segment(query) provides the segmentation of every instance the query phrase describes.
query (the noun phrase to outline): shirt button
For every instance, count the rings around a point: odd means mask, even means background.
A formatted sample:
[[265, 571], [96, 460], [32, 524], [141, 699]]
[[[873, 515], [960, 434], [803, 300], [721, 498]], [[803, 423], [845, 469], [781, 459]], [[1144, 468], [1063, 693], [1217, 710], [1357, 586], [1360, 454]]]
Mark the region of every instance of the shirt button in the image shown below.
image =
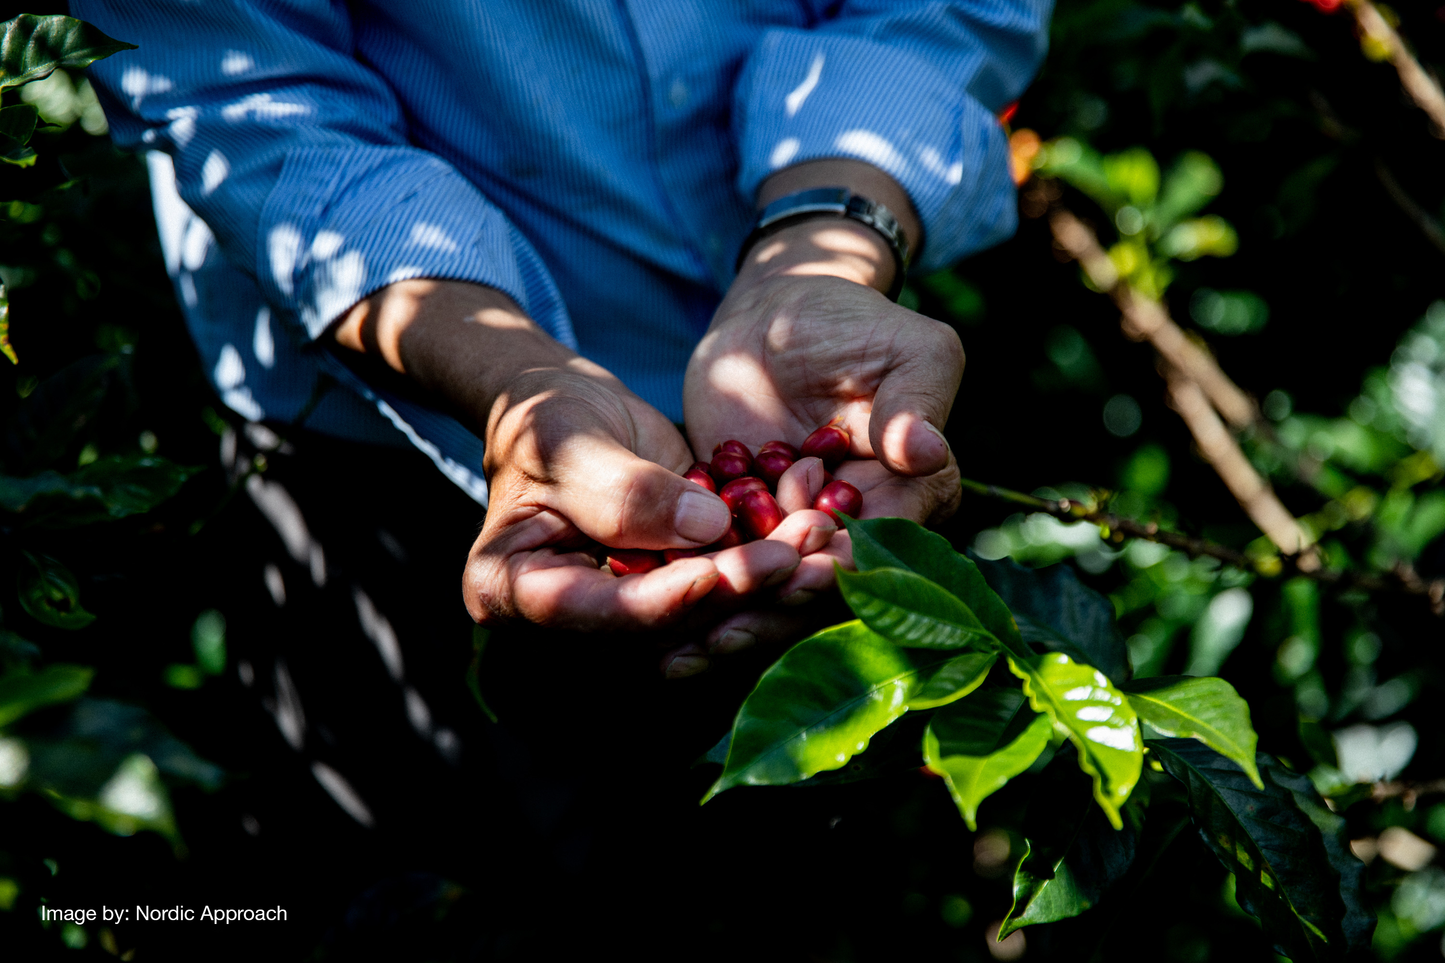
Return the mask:
[[671, 85], [668, 94], [669, 101], [673, 107], [678, 108], [682, 107], [686, 102], [689, 95], [689, 91], [687, 86], [683, 80], [679, 79], [675, 79]]

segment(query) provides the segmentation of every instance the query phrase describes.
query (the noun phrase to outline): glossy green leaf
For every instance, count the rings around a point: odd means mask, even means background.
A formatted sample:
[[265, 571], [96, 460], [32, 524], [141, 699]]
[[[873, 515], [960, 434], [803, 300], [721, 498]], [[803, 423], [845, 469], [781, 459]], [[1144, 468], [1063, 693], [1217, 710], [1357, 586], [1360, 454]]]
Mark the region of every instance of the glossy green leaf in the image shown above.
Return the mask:
[[1122, 827], [1120, 809], [1137, 783], [1142, 769], [1143, 747], [1136, 715], [1121, 691], [1114, 687], [1103, 673], [1089, 665], [1077, 663], [1062, 653], [1047, 653], [1027, 661], [1009, 658], [1009, 669], [1023, 680], [1023, 689], [1035, 711], [1047, 713], [1078, 750], [1079, 766], [1094, 779], [1094, 796], [1116, 830]]
[[19, 568], [17, 589], [21, 605], [32, 617], [44, 624], [66, 629], [79, 629], [88, 625], [96, 618], [79, 604], [79, 586], [74, 575], [65, 565], [50, 557], [23, 552], [23, 561]]
[[0, 727], [5, 726], [41, 707], [72, 701], [82, 695], [87, 690], [95, 670], [88, 666], [55, 664], [33, 672], [11, 672], [0, 678]]
[[9, 300], [7, 286], [0, 282], [0, 352], [13, 364], [18, 365], [19, 360], [9, 337]]
[[166, 459], [152, 456], [107, 456], [67, 475], [46, 471], [27, 478], [0, 477], [0, 509], [26, 515], [28, 520], [51, 527], [72, 527], [145, 513], [175, 495], [185, 481], [201, 469], [179, 465]]
[[843, 521], [851, 537], [853, 557], [860, 573], [882, 568], [906, 569], [934, 582], [963, 602], [986, 629], [1012, 650], [1021, 644], [1018, 628], [1009, 609], [989, 585], [972, 560], [954, 551], [946, 539], [909, 520], [897, 518], [885, 518], [856, 521], [844, 517]]
[[123, 50], [136, 49], [135, 45], [115, 40], [88, 23], [67, 16], [23, 14], [0, 25], [0, 82], [0, 90], [44, 78], [60, 67], [82, 68]]
[[1050, 717], [1031, 711], [1022, 692], [1016, 689], [998, 688], [975, 693], [944, 708], [933, 717], [923, 740], [925, 764], [944, 777], [948, 790], [970, 830], [977, 831], [977, 808], [984, 798], [1002, 788], [1012, 778], [1028, 769], [1048, 745], [1051, 728]]
[[844, 599], [859, 619], [871, 629], [897, 645], [918, 648], [955, 649], [971, 645], [993, 647], [1000, 644], [964, 603], [932, 581], [907, 570], [895, 568], [878, 568], [856, 574], [835, 565], [838, 584]]
[[1116, 685], [1128, 679], [1130, 670], [1125, 642], [1116, 625], [1113, 605], [1106, 597], [1082, 584], [1071, 566], [1062, 564], [1040, 569], [1030, 569], [1006, 559], [997, 561], [979, 560], [979, 570], [1017, 620], [1022, 638], [1036, 650], [1062, 652], [1076, 662], [1086, 663], [1103, 671]]
[[1024, 823], [1025, 852], [1016, 869], [1013, 882], [1013, 904], [999, 932], [1000, 939], [1025, 926], [1071, 918], [1095, 906], [1113, 884], [1123, 877], [1132, 866], [1145, 819], [1142, 801], [1133, 796], [1122, 809], [1122, 828], [1115, 830], [1100, 809], [1093, 805], [1087, 788], [1068, 758], [1057, 758], [1042, 772], [1039, 786], [1035, 787]]
[[47, 467], [63, 456], [76, 440], [76, 436], [94, 422], [118, 378], [129, 364], [129, 356], [94, 354], [78, 359], [42, 381], [21, 403], [8, 420], [5, 435], [7, 469], [21, 475], [31, 474]]
[[35, 151], [27, 145], [34, 131], [38, 117], [38, 111], [34, 106], [23, 104], [0, 109], [0, 160], [18, 166], [27, 167], [33, 164], [36, 156]]
[[1240, 697], [1231, 685], [1222, 679], [1175, 676], [1150, 678], [1129, 683], [1123, 687], [1130, 704], [1140, 719], [1164, 736], [1197, 739], [1239, 765], [1257, 787], [1263, 788], [1255, 762], [1257, 736], [1252, 727], [1248, 704]]
[[1363, 891], [1364, 864], [1350, 849], [1345, 819], [1331, 811], [1324, 802], [1308, 777], [1288, 770], [1270, 756], [1261, 756], [1271, 782], [1289, 791], [1295, 803], [1320, 830], [1327, 859], [1340, 878], [1339, 892], [1346, 909], [1342, 924], [1348, 953], [1370, 946], [1376, 921], [1374, 914], [1366, 907]]
[[1258, 757], [1265, 787], [1255, 787], [1239, 766], [1194, 739], [1150, 739], [1149, 746], [1167, 771], [1186, 786], [1193, 820], [1205, 842], [1236, 879], [1236, 897], [1241, 907], [1256, 917], [1282, 953], [1295, 961], [1343, 959], [1350, 945], [1343, 926], [1347, 908], [1341, 896], [1341, 874], [1331, 862], [1319, 827], [1299, 806], [1292, 791], [1275, 781], [1270, 759], [1262, 754]]
[[702, 801], [736, 785], [779, 785], [799, 782], [819, 772], [835, 770], [866, 749], [872, 736], [918, 703], [919, 708], [961, 697], [987, 675], [977, 652], [960, 654], [944, 650], [906, 650], [892, 644], [856, 620], [828, 628], [798, 643], [767, 670], [742, 706], [734, 723], [723, 773]]

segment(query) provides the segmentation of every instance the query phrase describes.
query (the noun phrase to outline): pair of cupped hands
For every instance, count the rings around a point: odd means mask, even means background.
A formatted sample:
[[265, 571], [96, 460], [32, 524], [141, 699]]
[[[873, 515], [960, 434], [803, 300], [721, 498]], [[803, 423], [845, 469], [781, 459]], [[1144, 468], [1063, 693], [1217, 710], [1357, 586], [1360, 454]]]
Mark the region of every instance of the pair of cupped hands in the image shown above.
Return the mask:
[[604, 369], [555, 342], [500, 291], [461, 282], [413, 280], [394, 284], [355, 308], [335, 332], [340, 344], [374, 353], [445, 399], [485, 439], [490, 498], [485, 522], [467, 560], [462, 589], [469, 613], [484, 626], [521, 620], [549, 627], [654, 636], [667, 677], [695, 675], [717, 658], [755, 645], [791, 641], [837, 617], [833, 600], [834, 562], [851, 567], [851, 543], [835, 517], [809, 507], [823, 483], [824, 465], [814, 457], [800, 460], [778, 482], [778, 501], [788, 516], [768, 538], [671, 563], [644, 574], [617, 577], [598, 563], [598, 546], [660, 550], [705, 547], [724, 535], [731, 514], [722, 499], [681, 476], [695, 460], [709, 460], [715, 444], [734, 438], [754, 448], [774, 438], [798, 444], [818, 426], [836, 421], [850, 434], [852, 449], [834, 473], [864, 493], [863, 517], [898, 516], [926, 523], [951, 515], [959, 499], [957, 463], [942, 434], [962, 373], [964, 353], [952, 328], [892, 303], [880, 292], [892, 278], [891, 252], [867, 226], [834, 220], [803, 222], [758, 242], [690, 360], [683, 389], [687, 439], [673, 423]]

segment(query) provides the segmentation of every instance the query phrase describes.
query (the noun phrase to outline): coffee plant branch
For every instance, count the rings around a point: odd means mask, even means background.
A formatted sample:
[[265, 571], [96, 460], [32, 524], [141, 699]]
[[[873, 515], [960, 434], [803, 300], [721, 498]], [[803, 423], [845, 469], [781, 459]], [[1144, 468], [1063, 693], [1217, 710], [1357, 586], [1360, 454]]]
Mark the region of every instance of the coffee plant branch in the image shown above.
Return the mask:
[[1388, 60], [1397, 70], [1404, 90], [1431, 121], [1433, 134], [1438, 138], [1445, 138], [1445, 94], [1438, 83], [1411, 52], [1398, 32], [1371, 0], [1344, 0], [1360, 30], [1362, 48], [1366, 56], [1374, 60]]
[[1122, 313], [1121, 326], [1126, 336], [1137, 341], [1148, 340], [1161, 357], [1171, 405], [1192, 432], [1200, 451], [1254, 523], [1287, 556], [1298, 556], [1298, 568], [1309, 569], [1320, 565], [1306, 533], [1280, 501], [1270, 485], [1249, 462], [1234, 437], [1219, 418], [1221, 414], [1237, 431], [1259, 423], [1259, 411], [1254, 401], [1229, 379], [1205, 349], [1191, 340], [1170, 317], [1165, 305], [1134, 290], [1121, 276], [1092, 229], [1065, 208], [1054, 205], [1048, 219], [1058, 249], [1080, 264], [1093, 287], [1113, 298]]
[[[1272, 578], [1288, 571], [1331, 586], [1375, 592], [1389, 592], [1426, 597], [1436, 615], [1445, 616], [1445, 579], [1424, 580], [1411, 569], [1397, 568], [1387, 577], [1321, 568], [1315, 555], [1253, 556], [1221, 544], [1160, 529], [1157, 523], [1139, 521], [1072, 499], [1048, 499], [969, 479], [961, 479], [961, 488], [976, 495], [1010, 503], [1052, 516], [1066, 522], [1087, 522], [1100, 526], [1102, 537], [1117, 542], [1131, 537], [1158, 543], [1183, 552], [1194, 558], [1210, 557], [1245, 571]], [[1305, 558], [1314, 564], [1310, 567], [1300, 564]]]
[[1445, 255], [1445, 230], [1437, 220], [1414, 200], [1403, 188], [1383, 161], [1377, 157], [1375, 161], [1375, 169], [1377, 177], [1389, 196], [1401, 210], [1418, 228], [1437, 250]]

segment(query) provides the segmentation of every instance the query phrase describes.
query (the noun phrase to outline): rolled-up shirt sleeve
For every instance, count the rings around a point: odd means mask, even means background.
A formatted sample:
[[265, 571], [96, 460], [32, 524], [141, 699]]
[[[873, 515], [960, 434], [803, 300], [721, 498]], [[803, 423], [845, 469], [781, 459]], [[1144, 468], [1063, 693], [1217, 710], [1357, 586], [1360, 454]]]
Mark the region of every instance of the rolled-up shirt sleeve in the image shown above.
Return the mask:
[[210, 229], [230, 264], [253, 278], [282, 321], [313, 340], [355, 302], [394, 281], [421, 276], [469, 281], [501, 289], [563, 341], [572, 341], [561, 305], [540, 261], [506, 217], [448, 162], [408, 143], [405, 114], [389, 85], [353, 55], [353, 37], [345, 3], [324, 0], [175, 2], [73, 0], [72, 13], [140, 48], [90, 68], [106, 104], [114, 138], [121, 147], [162, 150], [173, 157], [179, 195]]
[[898, 180], [908, 193], [924, 225], [925, 245], [918, 263], [923, 270], [936, 269], [1009, 237], [1016, 227], [1015, 191], [1009, 173], [1007, 142], [995, 114], [1019, 96], [1036, 71], [1046, 48], [1051, 0], [969, 0], [965, 2], [889, 2], [885, 0], [849, 0], [808, 28], [777, 28], [766, 31], [745, 62], [734, 92], [733, 129], [740, 148], [739, 189], [750, 198], [773, 172], [804, 161], [827, 158], [855, 158], [873, 164]]

